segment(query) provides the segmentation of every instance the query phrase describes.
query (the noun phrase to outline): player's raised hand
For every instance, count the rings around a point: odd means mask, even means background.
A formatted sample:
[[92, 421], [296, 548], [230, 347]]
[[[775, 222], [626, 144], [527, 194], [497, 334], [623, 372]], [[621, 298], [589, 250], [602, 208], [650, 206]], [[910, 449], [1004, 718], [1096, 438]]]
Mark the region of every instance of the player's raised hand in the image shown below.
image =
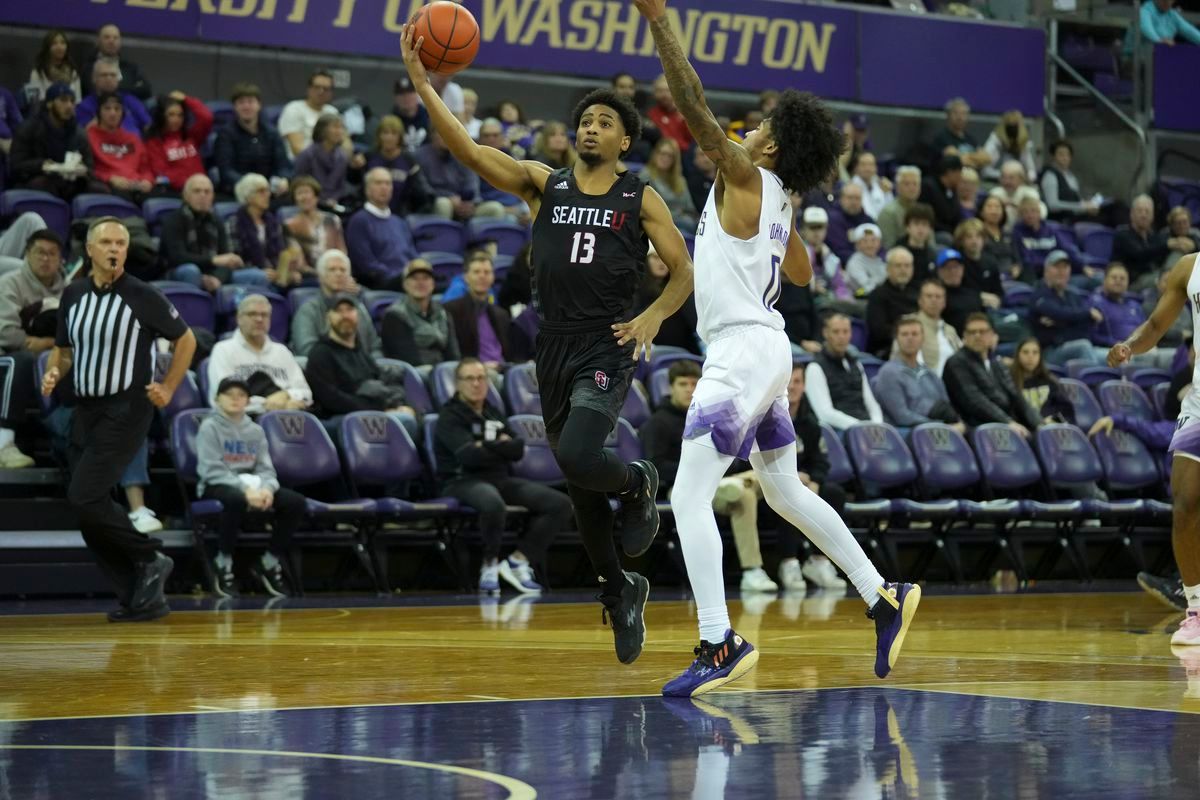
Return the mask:
[[654, 21], [666, 13], [666, 0], [633, 0], [634, 4], [642, 15], [649, 20]]
[[423, 43], [424, 37], [417, 37], [415, 25], [411, 22], [405, 26], [401, 41], [401, 49], [403, 61], [415, 88], [428, 82], [428, 76], [427, 71], [420, 57], [420, 50]]
[[635, 347], [632, 360], [637, 361], [640, 355], [644, 353], [645, 360], [649, 363], [653, 340], [658, 333], [663, 320], [657, 313], [648, 309], [641, 314], [627, 322], [611, 325], [619, 346], [623, 346], [631, 341], [635, 342]]
[[1119, 366], [1130, 359], [1131, 355], [1131, 349], [1126, 343], [1118, 343], [1111, 348], [1108, 354], [1107, 359], [1108, 366], [1114, 368]]

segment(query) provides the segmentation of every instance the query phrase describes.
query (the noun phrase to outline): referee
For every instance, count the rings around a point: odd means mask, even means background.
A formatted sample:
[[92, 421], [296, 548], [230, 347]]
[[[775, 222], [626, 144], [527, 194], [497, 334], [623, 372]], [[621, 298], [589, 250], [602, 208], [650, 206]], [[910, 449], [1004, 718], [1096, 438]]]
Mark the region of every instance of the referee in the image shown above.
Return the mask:
[[[111, 622], [150, 621], [170, 613], [162, 590], [174, 562], [160, 552], [161, 542], [137, 531], [110, 492], [147, 436], [155, 407], [166, 406], [190, 365], [195, 349], [195, 336], [162, 292], [124, 271], [130, 238], [127, 229], [115, 217], [104, 217], [93, 223], [88, 232], [86, 248], [92, 267], [90, 276], [71, 283], [64, 292], [58, 313], [56, 341], [40, 388], [49, 397], [62, 376], [72, 370], [77, 401], [69, 451], [71, 474], [67, 500], [78, 511], [82, 536], [103, 571], [114, 584], [121, 607], [107, 615]], [[153, 382], [156, 340], [159, 336], [174, 341], [175, 351], [170, 369], [161, 384]]]

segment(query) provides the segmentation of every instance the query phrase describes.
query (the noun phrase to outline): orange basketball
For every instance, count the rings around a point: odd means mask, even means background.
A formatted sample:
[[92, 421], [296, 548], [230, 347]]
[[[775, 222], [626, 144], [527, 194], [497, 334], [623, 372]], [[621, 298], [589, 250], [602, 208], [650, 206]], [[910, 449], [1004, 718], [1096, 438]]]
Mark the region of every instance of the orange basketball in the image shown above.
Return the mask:
[[455, 2], [440, 0], [420, 9], [414, 16], [415, 38], [425, 37], [419, 55], [427, 70], [442, 74], [453, 74], [469, 66], [478, 52], [480, 41], [480, 31], [477, 21], [469, 10]]

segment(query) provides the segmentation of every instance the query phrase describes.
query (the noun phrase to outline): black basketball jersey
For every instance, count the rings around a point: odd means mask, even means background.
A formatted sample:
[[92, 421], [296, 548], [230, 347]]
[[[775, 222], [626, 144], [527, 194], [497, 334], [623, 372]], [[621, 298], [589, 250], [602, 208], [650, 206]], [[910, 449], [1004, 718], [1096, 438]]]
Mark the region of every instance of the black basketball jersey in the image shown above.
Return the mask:
[[621, 174], [606, 195], [589, 195], [579, 191], [571, 167], [552, 172], [545, 185], [541, 207], [532, 227], [532, 301], [542, 323], [581, 327], [630, 319], [636, 292], [644, 274], [648, 243], [639, 221], [645, 185], [629, 171]]

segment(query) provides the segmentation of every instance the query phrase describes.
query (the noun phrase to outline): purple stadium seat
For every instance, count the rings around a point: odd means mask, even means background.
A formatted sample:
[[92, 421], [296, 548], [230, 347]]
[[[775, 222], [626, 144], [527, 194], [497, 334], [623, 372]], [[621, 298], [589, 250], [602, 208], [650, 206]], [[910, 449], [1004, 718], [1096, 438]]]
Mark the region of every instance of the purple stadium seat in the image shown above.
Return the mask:
[[232, 103], [226, 100], [211, 100], [205, 102], [206, 107], [212, 112], [213, 118], [213, 128], [217, 130], [227, 127], [233, 123], [236, 117], [235, 111]]
[[614, 445], [609, 445], [608, 441], [605, 446], [613, 446], [621, 460], [628, 463], [644, 458], [644, 451], [635, 427], [626, 419], [619, 418], [610, 439], [615, 439]]
[[663, 368], [655, 371], [649, 375], [648, 381], [648, 385], [651, 407], [656, 409], [669, 399], [670, 387], [667, 368]]
[[435, 282], [435, 291], [439, 293], [444, 292], [454, 278], [462, 273], [464, 263], [462, 253], [452, 252], [423, 252], [419, 255], [430, 263], [434, 272]]
[[1097, 391], [1098, 399], [1105, 414], [1110, 415], [1120, 413], [1148, 421], [1155, 421], [1157, 415], [1153, 406], [1143, 390], [1136, 384], [1127, 381], [1109, 380], [1101, 384]]
[[1072, 378], [1078, 379], [1082, 370], [1093, 367], [1093, 363], [1087, 359], [1070, 359], [1064, 365], [1067, 371], [1067, 375]]
[[650, 418], [651, 408], [644, 387], [635, 379], [632, 383], [626, 397], [620, 413], [620, 418], [629, 422], [635, 429], [639, 429]]
[[48, 397], [43, 396], [37, 387], [41, 386], [42, 379], [46, 370], [51, 350], [46, 350], [39, 354], [34, 366], [34, 385], [43, 410], [43, 414], [47, 414], [55, 408], [57, 404], [55, 393]]
[[1119, 381], [1122, 377], [1119, 370], [1105, 366], [1090, 366], [1080, 370], [1076, 375], [1077, 379], [1084, 383], [1094, 391], [1102, 383], [1115, 380]]
[[[458, 361], [447, 361], [435, 365], [429, 376], [429, 384], [434, 405], [439, 408], [451, 399], [456, 392], [454, 373], [458, 365]], [[505, 407], [503, 400], [493, 384], [489, 382], [487, 402], [502, 412]]]
[[172, 460], [183, 496], [188, 502], [188, 509], [193, 519], [217, 516], [223, 511], [223, 505], [218, 500], [195, 500], [195, 486], [198, 481], [198, 466], [196, 440], [200, 424], [211, 412], [206, 409], [191, 409], [180, 412], [172, 418], [170, 426], [170, 447]]
[[1067, 372], [1064, 366], [1056, 364], [1046, 364], [1048, 371], [1057, 378], [1067, 377]]
[[702, 356], [695, 355], [684, 351], [678, 351], [662, 353], [656, 349], [652, 354], [648, 367], [648, 373], [652, 374], [656, 371], [663, 368], [669, 368], [674, 362], [682, 360], [688, 360], [696, 362], [698, 365], [702, 365], [704, 360]]
[[158, 410], [161, 419], [168, 423], [173, 420], [175, 416], [185, 411], [196, 409], [207, 411], [206, 402], [200, 392], [196, 378], [193, 373], [189, 370], [175, 391], [170, 402], [164, 407]]
[[213, 212], [217, 219], [223, 223], [227, 223], [229, 219], [235, 215], [240, 208], [240, 204], [235, 201], [223, 201], [214, 203]]
[[1087, 221], [1074, 222], [1073, 230], [1078, 241], [1082, 241], [1086, 240], [1087, 235], [1096, 231], [1109, 231], [1110, 229], [1102, 223]]
[[[340, 425], [342, 452], [348, 478], [352, 488], [356, 493], [364, 486], [377, 488], [421, 479], [425, 473], [419, 450], [403, 427], [386, 413], [375, 411], [351, 412], [342, 418]], [[378, 515], [396, 518], [411, 519], [439, 516], [457, 512], [460, 504], [452, 498], [438, 498], [417, 503], [391, 497], [375, 499]]]
[[1102, 229], [1089, 232], [1083, 239], [1083, 253], [1089, 255], [1106, 262], [1111, 259], [1115, 235], [1113, 231], [1108, 229]]
[[418, 250], [454, 253], [461, 253], [465, 247], [465, 231], [462, 223], [432, 215], [411, 215], [406, 218]]
[[1129, 378], [1144, 391], [1149, 391], [1155, 386], [1161, 383], [1165, 382], [1169, 384], [1173, 376], [1167, 370], [1154, 368], [1138, 368], [1133, 371]]
[[1161, 382], [1152, 387], [1151, 392], [1151, 397], [1158, 419], [1166, 419], [1166, 404], [1169, 394], [1170, 386], [1169, 382]]
[[1007, 284], [1004, 288], [1004, 296], [1002, 306], [1010, 308], [1028, 307], [1033, 293], [1033, 287], [1027, 284], [1013, 281]]
[[874, 379], [884, 363], [881, 359], [867, 354], [859, 354], [858, 359], [859, 363], [862, 367], [869, 381]]
[[1159, 486], [1163, 478], [1157, 463], [1143, 442], [1131, 433], [1114, 428], [1109, 434], [1099, 434], [1092, 438], [1108, 485], [1114, 489], [1138, 490]]
[[851, 320], [852, 333], [851, 338], [851, 344], [861, 352], [865, 352], [869, 338], [868, 330], [865, 321], [853, 316]]
[[[975, 429], [972, 435], [974, 447], [986, 485], [994, 492], [1003, 496], [1010, 492], [1040, 487], [1043, 479], [1042, 470], [1028, 442], [1001, 423], [987, 423]], [[1080, 501], [1052, 502], [1026, 501], [1021, 502], [1021, 510], [1035, 517], [1059, 521], [1074, 519], [1083, 511]]]
[[[1051, 424], [1039, 428], [1036, 433], [1037, 448], [1047, 480], [1053, 485], [1093, 483], [1103, 480], [1104, 476], [1101, 462], [1083, 431], [1073, 425]], [[1104, 501], [1089, 499], [1083, 502], [1085, 513], [1098, 515], [1130, 517], [1143, 512], [1144, 506], [1141, 500]]]
[[70, 206], [63, 200], [46, 192], [23, 189], [10, 189], [0, 194], [0, 221], [7, 223], [24, 213], [31, 212], [38, 214], [49, 228], [59, 235], [65, 243], [68, 239], [72, 215]]
[[[832, 483], [844, 484], [854, 480], [854, 468], [846, 451], [836, 431], [827, 425], [821, 424], [822, 446], [830, 465], [827, 480]], [[850, 518], [885, 519], [891, 515], [891, 503], [888, 499], [848, 502], [845, 507], [846, 516]]]
[[284, 106], [281, 104], [269, 105], [264, 107], [262, 114], [263, 119], [273, 128], [277, 128], [279, 119], [281, 115]]
[[516, 257], [529, 241], [529, 230], [526, 226], [506, 220], [474, 218], [468, 224], [466, 236], [468, 244], [472, 247], [490, 242], [495, 242], [498, 253]]
[[320, 293], [319, 287], [294, 287], [287, 294], [287, 299], [289, 310], [289, 316], [294, 317], [302, 306]]
[[210, 358], [205, 358], [199, 364], [196, 371], [197, 384], [204, 406], [208, 406], [208, 401], [210, 384], [209, 377], [209, 366]]
[[191, 327], [215, 331], [215, 309], [213, 296], [206, 291], [190, 285], [176, 282], [155, 282], [155, 284], [172, 303], [178, 311], [182, 319]]
[[524, 457], [514, 465], [513, 474], [518, 477], [547, 484], [561, 484], [565, 480], [550, 448], [546, 435], [544, 421], [539, 415], [515, 415], [508, 418], [509, 426], [524, 439], [526, 445]]
[[433, 404], [430, 398], [428, 390], [420, 373], [408, 363], [397, 359], [379, 358], [376, 362], [383, 368], [401, 370], [404, 375], [404, 384], [407, 404], [422, 414], [427, 414], [433, 410]]
[[[884, 490], [913, 485], [919, 475], [912, 455], [897, 431], [886, 423], [861, 422], [845, 430], [846, 448], [860, 481], [877, 485]], [[958, 511], [958, 502], [952, 499], [929, 502], [900, 498], [891, 501], [891, 511], [925, 519], [941, 519], [954, 516]]]
[[1059, 384], [1064, 395], [1074, 408], [1076, 425], [1087, 431], [1103, 414], [1102, 409], [1088, 386], [1077, 380], [1065, 377], [1059, 379]]
[[182, 200], [174, 198], [149, 198], [142, 203], [142, 215], [147, 224], [151, 236], [159, 236], [163, 219], [167, 215], [176, 211], [182, 206]]
[[542, 409], [535, 368], [533, 363], [515, 365], [506, 372], [503, 392], [506, 402], [508, 413], [514, 415], [530, 414], [541, 415]]
[[115, 195], [84, 193], [76, 196], [72, 202], [72, 215], [74, 219], [105, 216], [111, 216], [122, 218], [134, 216], [141, 217], [142, 213], [141, 209], [133, 203]]
[[924, 423], [913, 428], [910, 438], [911, 449], [926, 488], [935, 496], [952, 496], [958, 492], [975, 488], [981, 477], [974, 455], [965, 439], [958, 431], [943, 423]]
[[[268, 411], [258, 420], [266, 434], [269, 450], [281, 485], [296, 489], [340, 478], [342, 473], [337, 451], [322, 422], [307, 411]], [[368, 520], [374, 516], [375, 505], [374, 501], [361, 499], [336, 503], [328, 503], [306, 499], [309, 515], [357, 520]]]

